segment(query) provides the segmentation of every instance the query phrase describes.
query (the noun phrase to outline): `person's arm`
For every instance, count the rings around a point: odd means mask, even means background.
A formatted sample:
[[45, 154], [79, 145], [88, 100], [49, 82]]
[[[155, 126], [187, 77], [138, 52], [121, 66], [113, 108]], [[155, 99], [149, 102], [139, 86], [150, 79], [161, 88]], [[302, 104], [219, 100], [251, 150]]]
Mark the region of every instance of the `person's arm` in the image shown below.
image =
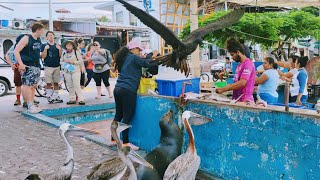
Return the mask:
[[265, 83], [268, 79], [268, 75], [267, 77], [266, 73], [263, 73], [260, 77], [256, 77], [255, 80], [255, 85], [259, 85]]
[[[143, 59], [139, 56], [135, 56], [134, 59], [134, 60], [138, 65], [142, 67], [147, 68], [154, 66], [158, 66], [156, 65], [152, 65], [148, 63], [153, 59]], [[154, 53], [152, 57], [155, 56], [156, 56]]]
[[279, 61], [274, 62], [279, 66], [284, 68], [289, 69], [291, 68], [290, 63]]
[[302, 104], [301, 102], [301, 98], [303, 95], [303, 93], [305, 90], [307, 82], [307, 75], [304, 73], [299, 73], [299, 75], [297, 77], [299, 84], [299, 93], [297, 97], [296, 102], [301, 105]]
[[241, 79], [235, 83], [231, 84], [228, 85], [222, 88], [217, 88], [216, 91], [218, 93], [222, 93], [227, 91], [236, 90], [243, 87], [247, 84], [247, 80], [243, 79]]
[[41, 51], [41, 58], [44, 59], [47, 57], [47, 52], [50, 47], [48, 44], [44, 46], [42, 46]]
[[16, 59], [19, 64], [19, 70], [25, 70], [26, 67], [22, 61], [20, 54], [20, 53], [24, 47], [28, 44], [29, 40], [29, 36], [27, 35], [25, 35], [18, 43], [15, 48], [14, 53], [14, 55]]

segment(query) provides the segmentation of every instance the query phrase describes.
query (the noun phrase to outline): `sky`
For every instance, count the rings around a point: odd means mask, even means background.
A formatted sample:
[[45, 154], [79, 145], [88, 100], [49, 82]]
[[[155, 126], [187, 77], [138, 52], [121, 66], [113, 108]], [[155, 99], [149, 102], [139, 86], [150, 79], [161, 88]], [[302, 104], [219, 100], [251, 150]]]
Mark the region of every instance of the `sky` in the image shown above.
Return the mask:
[[[4, 8], [0, 7], [0, 19], [14, 20], [14, 18], [26, 19], [31, 18], [35, 18], [39, 17], [42, 19], [48, 19], [49, 15], [49, 0], [0, 0], [0, 5], [8, 7], [15, 11], [11, 11]], [[104, 0], [52, 0], [53, 6], [52, 4], [53, 14], [53, 19], [57, 19], [59, 15], [53, 11], [61, 8], [68, 9], [73, 14], [77, 14], [81, 17], [95, 16], [99, 16], [106, 15], [107, 17], [111, 17], [111, 12], [99, 10], [94, 9], [93, 7], [108, 1], [108, 0], [102, 1]], [[91, 3], [85, 3], [89, 1]], [[114, 0], [110, 0], [109, 1], [113, 1]]]

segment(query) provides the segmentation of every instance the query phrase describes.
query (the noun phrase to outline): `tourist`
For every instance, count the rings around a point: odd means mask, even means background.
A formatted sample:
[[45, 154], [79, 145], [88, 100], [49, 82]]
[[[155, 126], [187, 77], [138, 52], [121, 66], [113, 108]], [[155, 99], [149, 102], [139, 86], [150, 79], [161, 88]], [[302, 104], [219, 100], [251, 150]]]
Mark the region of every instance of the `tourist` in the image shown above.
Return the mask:
[[275, 62], [273, 58], [267, 56], [264, 60], [263, 68], [265, 70], [261, 76], [255, 78], [255, 85], [258, 85], [258, 91], [257, 93], [260, 98], [264, 101], [268, 103], [277, 103], [278, 99], [277, 86], [278, 88], [279, 79], [279, 75], [277, 71], [278, 66]]
[[[46, 37], [48, 42], [44, 44], [42, 44], [41, 51], [41, 56], [44, 60], [45, 82], [46, 80], [46, 91], [47, 99], [49, 103], [53, 103], [56, 102], [61, 103], [64, 101], [60, 98], [59, 93], [59, 84], [58, 84], [60, 80], [60, 59], [62, 54], [62, 50], [61, 46], [55, 43], [55, 36], [53, 32], [49, 30], [46, 34]], [[53, 91], [52, 88], [52, 83], [53, 85]]]
[[225, 63], [223, 71], [219, 73], [219, 77], [221, 82], [223, 79], [223, 77], [228, 77], [230, 73], [231, 75], [232, 73], [232, 65], [229, 57], [226, 57], [225, 59]]
[[[129, 125], [131, 121], [135, 112], [136, 104], [137, 92], [142, 74], [142, 67], [148, 68], [152, 66], [149, 63], [151, 59], [142, 59], [141, 54], [142, 48], [140, 39], [135, 38], [127, 44], [128, 45], [123, 47], [115, 54], [115, 58], [116, 68], [120, 74], [115, 85], [114, 94], [116, 106], [116, 112], [114, 120], [120, 122], [120, 121]], [[129, 146], [135, 150], [139, 149], [138, 147], [129, 142], [129, 131], [128, 129], [123, 132], [123, 146]], [[156, 52], [153, 56], [155, 57], [157, 54]]]
[[83, 95], [80, 84], [81, 69], [83, 68], [84, 70], [83, 60], [81, 54], [77, 49], [77, 48], [76, 44], [72, 41], [66, 41], [62, 47], [66, 50], [65, 51], [62, 56], [61, 60], [64, 64], [63, 67], [65, 74], [65, 78], [69, 91], [69, 100], [67, 103], [68, 105], [77, 103], [76, 98], [77, 95], [79, 101], [79, 105], [85, 105], [85, 103]]
[[91, 55], [91, 59], [93, 64], [94, 64], [93, 71], [94, 72], [93, 77], [96, 83], [97, 93], [96, 99], [100, 99], [101, 97], [101, 82], [102, 80], [108, 92], [109, 96], [109, 98], [113, 98], [113, 93], [112, 93], [109, 81], [111, 62], [112, 64], [112, 56], [109, 50], [101, 48], [100, 43], [96, 41], [92, 44], [94, 49]]
[[252, 61], [245, 55], [245, 51], [243, 47], [238, 41], [233, 38], [230, 39], [226, 41], [226, 48], [229, 52], [232, 58], [235, 62], [240, 62], [237, 67], [236, 70], [234, 78], [234, 83], [221, 88], [217, 88], [216, 91], [218, 93], [222, 93], [228, 91], [233, 90], [233, 94], [232, 98], [235, 99], [239, 99], [240, 102], [254, 102], [253, 93], [254, 87], [255, 73], [256, 75], [255, 68], [255, 67]]
[[93, 77], [94, 73], [93, 70], [94, 64], [93, 64], [91, 59], [91, 55], [94, 50], [93, 45], [93, 43], [89, 43], [91, 44], [88, 44], [86, 48], [86, 52], [87, 52], [85, 57], [84, 58], [84, 63], [86, 70], [87, 76], [87, 80], [85, 84], [85, 88], [88, 85]]
[[27, 103], [27, 111], [30, 113], [38, 113], [42, 111], [41, 108], [35, 106], [34, 101], [36, 86], [40, 78], [41, 69], [40, 68], [40, 55], [41, 41], [40, 37], [44, 32], [44, 26], [39, 23], [34, 23], [31, 27], [32, 33], [28, 35], [24, 35], [21, 40], [17, 43], [14, 51], [14, 55], [17, 60], [19, 64], [19, 69], [22, 73], [22, 83], [23, 85], [22, 90], [22, 94]]

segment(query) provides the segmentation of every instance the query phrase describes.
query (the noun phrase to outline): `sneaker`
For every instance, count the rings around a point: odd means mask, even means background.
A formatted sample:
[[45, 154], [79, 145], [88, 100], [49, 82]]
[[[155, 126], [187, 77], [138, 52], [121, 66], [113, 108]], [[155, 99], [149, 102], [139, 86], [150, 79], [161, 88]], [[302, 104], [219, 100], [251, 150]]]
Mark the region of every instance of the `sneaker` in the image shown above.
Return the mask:
[[75, 104], [76, 104], [76, 101], [68, 101], [66, 104], [68, 105]]
[[61, 96], [57, 96], [55, 99], [56, 102], [58, 103], [62, 103], [64, 101], [59, 97]]
[[14, 104], [14, 106], [21, 105], [21, 101], [20, 100], [16, 100]]
[[52, 96], [49, 96], [47, 99], [50, 104], [54, 103], [54, 98], [53, 100]]
[[42, 111], [43, 110], [33, 105], [32, 106], [28, 108], [27, 112], [32, 113], [33, 114], [38, 113]]
[[23, 108], [28, 108], [27, 102], [25, 100], [23, 103]]
[[80, 105], [85, 105], [85, 102], [84, 101], [80, 101], [79, 104]]
[[125, 146], [129, 146], [131, 149], [135, 151], [139, 150], [139, 147], [134, 145], [131, 143], [126, 143], [122, 145]]
[[34, 105], [38, 105], [39, 103], [39, 101], [34, 100]]

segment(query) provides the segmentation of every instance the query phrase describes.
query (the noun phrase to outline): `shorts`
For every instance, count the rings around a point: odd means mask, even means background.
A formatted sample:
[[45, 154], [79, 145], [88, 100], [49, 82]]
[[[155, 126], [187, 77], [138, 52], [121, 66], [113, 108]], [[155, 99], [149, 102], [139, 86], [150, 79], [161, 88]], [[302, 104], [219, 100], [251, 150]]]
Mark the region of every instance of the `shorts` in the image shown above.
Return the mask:
[[59, 83], [60, 79], [60, 67], [46, 67], [44, 68], [45, 74], [45, 79], [46, 83]]
[[36, 85], [39, 81], [40, 79], [40, 75], [41, 71], [39, 67], [29, 66], [28, 67], [27, 65], [26, 70], [22, 75], [22, 84], [28, 86], [32, 86]]
[[21, 73], [20, 73], [18, 68], [15, 68], [14, 71], [14, 83], [16, 87], [22, 86], [22, 80]]

